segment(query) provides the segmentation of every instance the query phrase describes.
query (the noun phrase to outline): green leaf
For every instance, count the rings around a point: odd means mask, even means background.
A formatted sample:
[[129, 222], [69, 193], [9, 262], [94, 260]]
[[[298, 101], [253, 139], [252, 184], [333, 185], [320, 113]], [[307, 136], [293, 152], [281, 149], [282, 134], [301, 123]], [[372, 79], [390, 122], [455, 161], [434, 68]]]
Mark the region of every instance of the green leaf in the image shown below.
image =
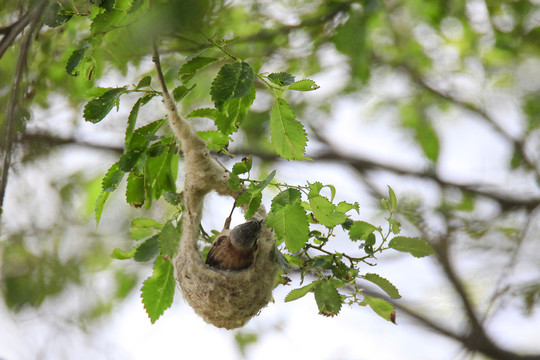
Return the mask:
[[148, 75], [146, 76], [144, 76], [139, 82], [136, 87], [136, 89], [140, 89], [141, 88], [150, 86], [152, 77]]
[[145, 191], [144, 187], [145, 183], [143, 176], [138, 176], [134, 173], [130, 173], [128, 177], [127, 183], [126, 194], [126, 202], [133, 206], [137, 208], [141, 207], [145, 201]]
[[325, 226], [330, 229], [346, 221], [348, 217], [343, 213], [336, 211], [336, 206], [323, 196], [318, 195], [309, 198], [309, 202], [313, 213], [317, 221]]
[[126, 151], [120, 158], [118, 162], [119, 169], [125, 172], [130, 172], [135, 166], [141, 157], [144, 153], [144, 150], [140, 148], [136, 148], [138, 149], [131, 149]]
[[213, 101], [217, 109], [222, 110], [226, 101], [233, 98], [239, 98], [248, 95], [252, 87], [254, 78], [254, 73], [250, 65], [244, 62], [234, 62], [236, 63], [223, 65], [215, 79], [212, 82], [210, 94]]
[[117, 189], [118, 186], [122, 180], [124, 175], [123, 171], [119, 169], [119, 164], [115, 162], [109, 169], [105, 175], [102, 181], [102, 191], [108, 192], [112, 192]]
[[370, 65], [372, 62], [370, 58], [371, 50], [368, 46], [369, 42], [368, 37], [368, 20], [367, 16], [368, 12], [364, 10], [353, 10], [349, 12], [349, 18], [345, 23], [338, 27], [333, 40], [337, 50], [348, 57], [351, 70], [352, 76], [364, 82], [369, 78], [370, 72]]
[[96, 200], [95, 211], [96, 226], [100, 225], [99, 224], [103, 209], [105, 203], [109, 196], [110, 192], [104, 191], [102, 191]]
[[272, 73], [268, 75], [268, 79], [275, 84], [282, 86], [286, 86], [290, 85], [294, 83], [294, 76], [288, 73], [284, 72], [279, 72], [281, 73]]
[[111, 27], [120, 22], [126, 15], [124, 11], [113, 9], [110, 10], [99, 14], [93, 19], [90, 29], [93, 35], [97, 35], [101, 33], [105, 32], [111, 29]]
[[172, 259], [176, 256], [177, 251], [180, 240], [180, 232], [177, 227], [174, 226], [171, 221], [167, 221], [163, 228], [159, 234], [159, 248], [161, 252], [161, 255], [166, 256]]
[[275, 230], [278, 241], [280, 243], [284, 241], [289, 252], [293, 253], [300, 250], [308, 240], [309, 226], [308, 218], [306, 212], [298, 201], [296, 203], [273, 207], [269, 213], [266, 220], [267, 224]]
[[126, 128], [125, 137], [125, 149], [129, 149], [131, 140], [132, 139], [138, 114], [142, 101], [142, 97], [137, 100], [137, 101], [134, 105], [128, 117], [128, 123]]
[[392, 298], [397, 299], [402, 297], [399, 293], [398, 289], [388, 280], [374, 273], [368, 273], [363, 276], [363, 278], [375, 284], [381, 288], [384, 291]]
[[73, 51], [68, 60], [65, 69], [66, 73], [71, 76], [77, 76], [79, 75], [79, 71], [75, 71], [84, 57], [86, 50], [87, 49], [84, 47]]
[[141, 294], [142, 302], [151, 321], [153, 323], [163, 314], [165, 310], [171, 306], [174, 296], [175, 289], [174, 268], [171, 262], [165, 260], [161, 257], [159, 257], [155, 260], [153, 275], [145, 280], [141, 289]]
[[410, 237], [397, 236], [390, 241], [388, 245], [389, 247], [402, 252], [407, 252], [416, 257], [422, 257], [430, 255], [434, 253], [433, 248], [423, 239], [415, 237], [414, 238]]
[[124, 260], [133, 258], [137, 249], [136, 247], [129, 250], [130, 251], [125, 251], [118, 248], [115, 248], [112, 253], [111, 256], [112, 257], [119, 260]]
[[159, 246], [158, 235], [154, 235], [143, 242], [138, 246], [137, 246], [134, 257], [134, 260], [138, 262], [146, 262], [151, 260], [158, 256], [160, 252]]
[[199, 56], [191, 59], [182, 66], [179, 70], [178, 74], [181, 79], [183, 83], [187, 83], [198, 71], [219, 59], [217, 58]]
[[136, 218], [131, 221], [131, 227], [152, 228], [157, 229], [159, 230], [163, 228], [163, 224], [160, 223], [152, 219], [148, 218]]
[[397, 206], [397, 199], [395, 194], [392, 188], [388, 185], [389, 195], [390, 202], [389, 204], [390, 206], [388, 210], [391, 212], [394, 212]]
[[353, 204], [348, 203], [344, 201], [340, 201], [342, 202], [339, 202], [336, 208], [336, 211], [340, 212], [345, 213], [349, 211], [354, 209], [358, 214], [359, 212], [359, 204], [356, 202]]
[[288, 88], [289, 90], [306, 91], [310, 91], [315, 90], [320, 88], [313, 80], [307, 79], [303, 79], [305, 80], [300, 80], [291, 84]]
[[236, 126], [234, 122], [223, 113], [216, 109], [206, 108], [200, 108], [202, 109], [197, 109], [188, 114], [187, 117], [205, 117], [213, 120], [221, 133], [227, 135], [231, 134], [236, 131]]
[[435, 131], [431, 125], [428, 121], [422, 121], [420, 125], [415, 129], [416, 133], [416, 138], [420, 145], [423, 151], [427, 158], [436, 163], [439, 153], [439, 142], [438, 137]]
[[304, 296], [312, 290], [315, 285], [317, 285], [317, 281], [315, 281], [311, 283], [300, 288], [291, 290], [287, 295], [283, 301], [288, 302], [296, 300]]
[[342, 298], [334, 285], [331, 281], [327, 279], [323, 279], [318, 282], [314, 292], [315, 297], [319, 310], [319, 314], [326, 316], [334, 316], [338, 314], [340, 310], [342, 303]]
[[253, 193], [246, 191], [240, 195], [237, 199], [237, 205], [248, 205], [245, 214], [245, 218], [248, 219], [252, 217], [258, 209], [262, 200], [262, 193], [258, 192]]
[[151, 194], [154, 199], [158, 199], [164, 191], [171, 192], [176, 192], [176, 187], [175, 180], [177, 175], [178, 163], [178, 155], [174, 154], [173, 151], [174, 146], [170, 146], [168, 149], [157, 156], [153, 157], [149, 157], [146, 161], [145, 176], [149, 181], [147, 185], [152, 189]]
[[362, 221], [354, 221], [354, 222], [349, 231], [349, 235], [350, 239], [354, 241], [357, 240], [366, 240], [368, 235], [372, 233], [373, 231], [377, 230], [377, 227], [369, 223]]
[[241, 161], [234, 164], [232, 169], [232, 173], [236, 175], [242, 174], [246, 173], [250, 171], [252, 167], [252, 158], [251, 156], [247, 158], [243, 158]]
[[85, 120], [93, 123], [97, 123], [101, 121], [112, 109], [118, 102], [121, 95], [127, 92], [127, 88], [124, 87], [120, 88], [113, 88], [106, 91], [103, 95], [88, 102], [85, 107], [83, 113]]
[[224, 106], [229, 118], [229, 122], [233, 124], [240, 125], [245, 119], [250, 108], [254, 101], [256, 93], [254, 85], [251, 89], [247, 96], [235, 98], [228, 100]]
[[172, 93], [175, 101], [178, 102], [182, 100], [196, 85], [194, 85], [189, 88], [184, 85], [182, 85], [175, 88]]
[[276, 195], [272, 201], [271, 209], [276, 210], [285, 206], [286, 205], [290, 204], [292, 205], [301, 204], [301, 193], [298, 189], [289, 188]]
[[368, 304], [375, 313], [383, 318], [388, 321], [395, 323], [395, 310], [393, 305], [382, 299], [366, 296], [364, 296], [364, 302]]
[[278, 155], [287, 160], [301, 160], [305, 159], [304, 153], [307, 140], [307, 136], [301, 123], [295, 120], [295, 115], [285, 100], [281, 98], [277, 98], [272, 109], [270, 119], [270, 127], [272, 144]]
[[[261, 195], [262, 190], [268, 185], [275, 175], [276, 171], [274, 170], [268, 175], [266, 179], [260, 182], [250, 184], [249, 188], [245, 192], [240, 195], [236, 201], [237, 205], [244, 205], [248, 204], [250, 200]], [[260, 199], [259, 202], [260, 204]]]
[[125, 151], [138, 148], [147, 148], [150, 141], [149, 136], [155, 134], [161, 127], [165, 123], [166, 119], [161, 119], [150, 123], [144, 126], [140, 127], [134, 131], [130, 141], [129, 146]]
[[229, 137], [221, 132], [217, 131], [200, 131], [196, 134], [203, 139], [209, 148], [217, 151], [221, 151], [227, 148], [229, 143]]
[[228, 184], [230, 188], [236, 191], [241, 190], [242, 188], [242, 182], [240, 178], [236, 174], [232, 173], [229, 174]]

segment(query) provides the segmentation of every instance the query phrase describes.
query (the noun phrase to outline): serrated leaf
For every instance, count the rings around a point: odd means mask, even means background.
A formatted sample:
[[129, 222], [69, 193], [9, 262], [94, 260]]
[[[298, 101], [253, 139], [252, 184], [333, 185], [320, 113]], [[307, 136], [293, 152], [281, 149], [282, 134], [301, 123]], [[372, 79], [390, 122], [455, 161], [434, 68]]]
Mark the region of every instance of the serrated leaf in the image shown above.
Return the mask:
[[247, 205], [245, 213], [245, 218], [248, 219], [253, 216], [260, 206], [262, 199], [262, 193], [258, 192], [258, 193], [243, 192], [237, 199], [237, 205]]
[[383, 318], [388, 321], [395, 323], [395, 310], [393, 305], [382, 299], [366, 296], [364, 296], [364, 302], [368, 304], [375, 313]]
[[159, 198], [163, 192], [176, 192], [176, 186], [175, 181], [177, 174], [179, 156], [173, 152], [170, 146], [167, 150], [154, 157], [147, 157], [145, 169], [145, 177], [150, 181], [146, 184], [152, 189], [151, 194], [154, 199], [159, 199]]
[[378, 228], [369, 223], [362, 221], [354, 221], [354, 222], [349, 231], [349, 235], [350, 239], [354, 241], [357, 240], [366, 240], [367, 236], [377, 229]]
[[317, 281], [315, 281], [311, 283], [300, 288], [291, 290], [287, 295], [283, 301], [288, 302], [296, 300], [304, 296], [312, 290], [313, 288], [317, 283]]
[[285, 100], [281, 98], [277, 98], [271, 111], [270, 120], [271, 140], [274, 148], [278, 155], [287, 160], [300, 160], [305, 159], [304, 153], [307, 140], [307, 136], [301, 123], [296, 120], [293, 112]]
[[165, 123], [166, 119], [160, 119], [138, 128], [134, 131], [130, 141], [129, 146], [125, 151], [138, 148], [147, 148], [150, 141], [149, 136], [155, 134], [161, 127]]
[[230, 188], [236, 191], [242, 189], [242, 182], [240, 178], [236, 174], [232, 173], [229, 174], [228, 184]]
[[133, 206], [137, 208], [141, 207], [145, 201], [145, 187], [144, 189], [145, 182], [143, 176], [138, 176], [134, 173], [130, 173], [128, 177], [126, 191], [126, 202]]
[[97, 123], [103, 119], [112, 109], [118, 102], [119, 98], [122, 94], [126, 93], [127, 89], [124, 87], [120, 88], [113, 88], [108, 90], [101, 96], [88, 102], [85, 107], [83, 113], [85, 120], [93, 123]]
[[125, 251], [118, 248], [115, 248], [112, 253], [111, 256], [113, 258], [120, 260], [124, 260], [133, 258], [135, 254], [136, 250], [136, 248], [133, 248], [128, 251]]
[[136, 149], [131, 149], [126, 151], [120, 158], [118, 162], [119, 169], [125, 172], [130, 172], [135, 166], [141, 157], [144, 153], [143, 149], [138, 148]]
[[267, 224], [275, 230], [278, 241], [280, 243], [284, 241], [287, 248], [291, 253], [298, 251], [304, 246], [308, 239], [309, 225], [307, 214], [299, 202], [291, 204], [287, 204], [281, 207], [276, 207], [272, 208], [268, 215], [266, 220]]
[[123, 171], [119, 169], [118, 163], [114, 163], [109, 169], [105, 175], [102, 181], [102, 191], [108, 192], [112, 192], [117, 189], [118, 186], [122, 180], [124, 175]]
[[218, 131], [200, 131], [196, 134], [203, 139], [209, 148], [217, 151], [221, 151], [227, 148], [229, 141], [229, 137]]
[[155, 261], [152, 275], [144, 281], [141, 290], [141, 296], [144, 307], [152, 323], [153, 323], [163, 314], [166, 309], [170, 307], [173, 301], [175, 288], [174, 272], [174, 268], [171, 262], [165, 260], [160, 256]]
[[319, 309], [319, 314], [326, 316], [334, 316], [338, 314], [341, 308], [342, 302], [342, 298], [336, 288], [331, 281], [327, 279], [319, 280], [314, 291], [315, 299]]
[[252, 156], [245, 158], [244, 157], [241, 161], [234, 164], [232, 169], [232, 173], [236, 175], [242, 174], [246, 173], [250, 171], [252, 167]]
[[67, 62], [65, 69], [67, 74], [71, 76], [78, 76], [79, 72], [75, 71], [84, 57], [86, 50], [86, 48], [79, 48], [81, 49], [74, 50], [70, 56]]
[[181, 79], [183, 83], [187, 83], [198, 71], [216, 61], [220, 59], [216, 58], [206, 57], [200, 56], [196, 56], [198, 57], [194, 57], [184, 64], [179, 70], [178, 74]]
[[401, 298], [401, 294], [400, 296], [398, 289], [388, 280], [374, 273], [368, 273], [363, 276], [363, 278], [375, 284], [381, 288], [384, 291], [392, 298], [397, 299]]
[[163, 198], [164, 196], [165, 201], [174, 206], [178, 206], [177, 207], [182, 203], [182, 196], [179, 194], [175, 192], [169, 192], [167, 191], [163, 193]]
[[290, 188], [283, 191], [277, 195], [273, 198], [271, 208], [276, 210], [288, 204], [292, 205], [301, 203], [301, 192], [296, 189]]
[[159, 248], [162, 256], [168, 256], [171, 260], [175, 257], [178, 247], [180, 240], [180, 232], [177, 227], [174, 226], [171, 221], [167, 221], [163, 228], [159, 234]]
[[146, 262], [151, 260], [158, 256], [160, 252], [159, 246], [158, 235], [154, 235], [143, 242], [137, 247], [133, 259], [138, 262]]
[[152, 78], [150, 77], [152, 76], [146, 75], [148, 76], [144, 76], [139, 82], [136, 87], [136, 89], [140, 89], [141, 88], [150, 86]]
[[415, 237], [409, 237], [397, 236], [390, 241], [388, 245], [389, 247], [402, 252], [407, 252], [416, 257], [422, 257], [430, 255], [434, 253], [433, 248], [423, 239]]
[[229, 119], [229, 122], [238, 125], [240, 125], [245, 119], [249, 110], [255, 99], [256, 91], [253, 85], [251, 89], [247, 96], [236, 98], [228, 100], [224, 106], [224, 110], [226, 109], [227, 114]]
[[272, 73], [268, 75], [268, 79], [275, 84], [282, 86], [287, 86], [293, 84], [295, 79], [294, 76], [288, 73], [284, 72], [279, 72], [281, 73]]
[[136, 122], [138, 115], [139, 110], [142, 102], [142, 97], [137, 100], [137, 101], [132, 108], [128, 117], [128, 123], [126, 128], [125, 137], [125, 149], [129, 149], [130, 148], [130, 144], [133, 134], [135, 127]]
[[186, 116], [189, 117], [205, 117], [214, 120], [215, 123], [220, 132], [226, 135], [229, 135], [236, 131], [236, 126], [233, 120], [229, 118], [223, 113], [216, 109], [206, 108], [202, 108], [200, 109], [196, 109]]
[[223, 65], [218, 74], [212, 83], [210, 92], [212, 100], [218, 110], [222, 110], [226, 101], [233, 98], [239, 98], [248, 95], [252, 87], [254, 78], [254, 73], [250, 65], [244, 62], [234, 62], [236, 63]]
[[182, 85], [175, 88], [172, 93], [174, 100], [177, 102], [181, 101], [195, 86], [196, 85], [194, 85], [189, 88], [183, 85]]
[[348, 217], [343, 213], [336, 211], [336, 206], [330, 202], [327, 198], [317, 195], [309, 198], [309, 202], [313, 213], [318, 222], [330, 229], [346, 221]]
[[305, 80], [300, 80], [296, 82], [295, 82], [288, 87], [289, 90], [304, 91], [310, 91], [315, 90], [320, 88], [313, 80], [307, 79], [303, 79]]
[[359, 212], [359, 204], [356, 202], [353, 204], [343, 201], [340, 201], [336, 207], [336, 211], [340, 212], [345, 213], [349, 211], [354, 209], [358, 214]]

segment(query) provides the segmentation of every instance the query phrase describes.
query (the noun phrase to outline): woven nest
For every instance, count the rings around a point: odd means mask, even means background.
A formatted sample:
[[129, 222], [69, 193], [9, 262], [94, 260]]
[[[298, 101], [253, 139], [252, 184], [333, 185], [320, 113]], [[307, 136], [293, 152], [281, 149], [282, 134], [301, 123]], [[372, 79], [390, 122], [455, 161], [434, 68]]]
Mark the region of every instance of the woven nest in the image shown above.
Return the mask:
[[[204, 263], [198, 250], [196, 236], [189, 239], [182, 238], [179, 254], [175, 261], [176, 273], [176, 278], [182, 290], [183, 297], [195, 311], [199, 315], [207, 322], [216, 326], [228, 329], [241, 327], [267, 305], [271, 298], [276, 269], [274, 236], [271, 230], [263, 224], [258, 240], [259, 250], [254, 262], [249, 268], [237, 271], [221, 270], [210, 267]], [[264, 219], [265, 214], [261, 209], [252, 219], [259, 220]]]

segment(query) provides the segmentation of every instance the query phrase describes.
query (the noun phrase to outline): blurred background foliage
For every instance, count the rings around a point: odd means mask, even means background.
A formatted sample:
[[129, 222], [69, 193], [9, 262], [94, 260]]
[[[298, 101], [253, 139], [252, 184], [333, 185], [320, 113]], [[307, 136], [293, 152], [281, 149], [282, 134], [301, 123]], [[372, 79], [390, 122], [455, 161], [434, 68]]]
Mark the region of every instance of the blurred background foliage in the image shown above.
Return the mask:
[[[129, 248], [129, 220], [135, 217], [164, 217], [172, 209], [163, 202], [149, 210], [131, 209], [114, 196], [97, 231], [93, 213], [102, 175], [122, 150], [122, 134], [129, 107], [123, 103], [107, 122], [90, 129], [82, 120], [82, 106], [97, 93], [96, 87], [114, 87], [137, 82], [143, 75], [152, 74], [150, 39], [158, 37], [168, 83], [179, 84], [178, 68], [196, 53], [219, 56], [208, 40], [228, 39], [227, 51], [248, 62], [258, 72], [285, 72], [317, 80], [322, 87], [314, 96], [292, 95], [292, 105], [309, 132], [308, 156], [327, 164], [337, 164], [354, 173], [351, 179], [362, 188], [364, 198], [351, 199], [378, 216], [378, 201], [389, 183], [399, 193], [401, 218], [411, 232], [424, 237], [436, 247], [444, 280], [454, 287], [468, 318], [467, 307], [478, 307], [480, 323], [510, 305], [531, 316], [540, 300], [540, 248], [538, 238], [538, 206], [540, 199], [540, 2], [533, 0], [474, 0], [428, 1], [414, 0], [312, 1], [116, 0], [26, 1], [0, 0], [0, 109], [3, 172], [9, 167], [9, 183], [3, 178], [4, 199], [0, 235], [0, 286], [4, 302], [10, 312], [37, 311], [44, 306], [65, 306], [64, 319], [84, 328], [106, 316], [140, 285], [141, 277], [151, 271], [147, 264], [129, 266], [110, 259], [112, 248]], [[263, 167], [277, 161], [268, 144], [270, 97], [261, 86], [255, 104], [229, 150], [234, 154], [254, 154]], [[209, 103], [208, 88], [219, 67], [212, 65], [187, 83], [197, 85], [182, 102], [183, 114]], [[475, 285], [470, 276], [481, 274], [492, 277], [480, 301], [469, 300], [462, 289]], [[159, 100], [153, 98], [154, 108], [142, 113], [147, 122], [164, 115]], [[381, 125], [382, 134], [375, 143], [366, 141], [364, 129]], [[236, 334], [241, 350], [258, 339], [254, 333]], [[341, 117], [346, 105], [354, 109], [347, 123]], [[295, 174], [295, 163], [279, 165]], [[194, 123], [196, 129], [207, 129], [208, 122]]]

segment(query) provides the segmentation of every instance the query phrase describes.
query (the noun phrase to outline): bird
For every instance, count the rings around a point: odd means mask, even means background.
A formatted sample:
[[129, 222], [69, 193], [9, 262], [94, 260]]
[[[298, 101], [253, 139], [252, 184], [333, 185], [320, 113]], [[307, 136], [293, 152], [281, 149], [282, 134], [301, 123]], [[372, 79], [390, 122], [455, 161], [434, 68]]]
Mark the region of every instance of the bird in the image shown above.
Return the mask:
[[208, 253], [205, 263], [212, 267], [223, 270], [240, 270], [245, 269], [251, 266], [255, 258], [258, 247], [257, 240], [261, 230], [261, 225], [262, 221], [251, 220], [235, 227], [231, 230], [225, 229], [220, 233], [214, 241]]

